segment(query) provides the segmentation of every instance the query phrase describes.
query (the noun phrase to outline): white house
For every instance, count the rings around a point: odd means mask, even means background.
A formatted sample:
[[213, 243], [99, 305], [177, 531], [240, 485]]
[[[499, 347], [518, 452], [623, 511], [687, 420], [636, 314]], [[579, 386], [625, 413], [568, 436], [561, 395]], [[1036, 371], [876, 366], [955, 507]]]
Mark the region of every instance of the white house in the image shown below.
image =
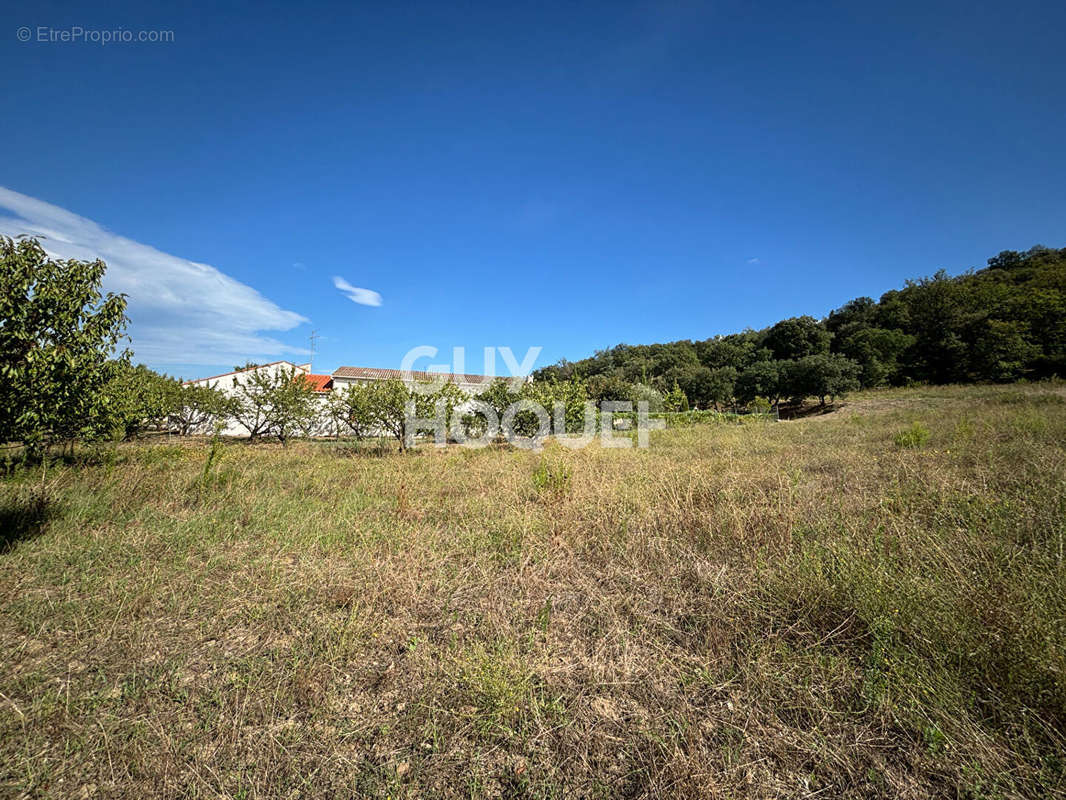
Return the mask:
[[[331, 375], [311, 373], [311, 364], [296, 364], [283, 360], [198, 379], [186, 381], [184, 385], [202, 385], [213, 386], [231, 397], [237, 393], [235, 383], [242, 384], [247, 376], [258, 372], [267, 371], [273, 378], [280, 370], [293, 371], [303, 376], [311, 385], [314, 392], [325, 401], [333, 390], [341, 390], [354, 383], [368, 383], [394, 379], [403, 380], [406, 376], [402, 370], [344, 366], [337, 368]], [[495, 378], [491, 376], [467, 374], [447, 374], [412, 371], [410, 376], [419, 381], [430, 381], [445, 377], [456, 384], [463, 392], [473, 396], [483, 392]], [[222, 433], [228, 436], [249, 436], [249, 431], [245, 426], [233, 419], [228, 419]], [[333, 422], [323, 408], [322, 422], [319, 428], [323, 436], [333, 434]]]
[[[325, 397], [330, 393], [330, 375], [315, 375], [310, 372], [311, 363], [297, 365], [288, 361], [282, 360], [199, 379], [186, 381], [184, 385], [205, 385], [214, 387], [228, 396], [234, 396], [237, 392], [236, 384], [243, 384], [246, 376], [263, 371], [274, 377], [282, 370], [303, 375], [316, 393]], [[245, 426], [231, 418], [226, 420], [226, 425], [222, 432], [224, 436], [246, 436], [250, 433]]]

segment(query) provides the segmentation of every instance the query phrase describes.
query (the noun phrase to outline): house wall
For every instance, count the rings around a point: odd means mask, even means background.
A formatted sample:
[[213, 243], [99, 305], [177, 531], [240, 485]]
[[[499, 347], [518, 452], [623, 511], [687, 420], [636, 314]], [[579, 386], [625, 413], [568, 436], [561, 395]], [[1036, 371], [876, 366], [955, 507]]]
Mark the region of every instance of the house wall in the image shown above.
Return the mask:
[[[189, 381], [190, 385], [207, 385], [215, 387], [228, 396], [234, 396], [238, 391], [237, 386], [247, 381], [251, 374], [265, 371], [273, 378], [282, 370], [294, 370], [303, 374], [310, 374], [311, 364], [298, 365], [285, 361], [281, 361], [234, 373]], [[337, 423], [328, 415], [327, 407], [330, 393], [316, 393], [315, 400], [320, 406], [319, 423], [314, 434], [320, 436], [333, 436], [337, 434]], [[332, 375], [333, 391], [342, 391], [351, 384], [377, 382], [378, 378], [352, 378]], [[245, 426], [235, 420], [230, 419], [222, 431], [223, 436], [246, 437], [250, 434]], [[488, 383], [469, 383], [464, 381], [456, 384], [462, 391], [473, 398], [482, 393], [488, 387]], [[458, 408], [460, 414], [470, 410], [466, 403]], [[211, 434], [211, 430], [195, 431], [202, 434]], [[341, 435], [346, 432], [342, 428]]]
[[[252, 369], [214, 377], [188, 381], [189, 385], [206, 385], [215, 387], [226, 395], [231, 397], [238, 393], [238, 385], [245, 383], [250, 375], [261, 372], [265, 372], [273, 378], [282, 370], [293, 371], [304, 374], [310, 374], [310, 364], [298, 365], [285, 361], [281, 361], [260, 366]], [[230, 418], [221, 433], [226, 436], [247, 437], [250, 433], [244, 425]], [[214, 430], [202, 430], [196, 432], [202, 434], [211, 434]]]
[[[359, 383], [363, 384], [376, 382], [380, 379], [372, 378], [357, 378], [339, 377], [335, 375], [332, 378], [334, 391], [343, 391], [347, 386]], [[480, 394], [488, 388], [489, 383], [475, 383], [459, 382], [457, 385], [459, 389], [472, 398]], [[458, 413], [462, 414], [470, 410], [469, 403], [464, 403], [457, 407]]]

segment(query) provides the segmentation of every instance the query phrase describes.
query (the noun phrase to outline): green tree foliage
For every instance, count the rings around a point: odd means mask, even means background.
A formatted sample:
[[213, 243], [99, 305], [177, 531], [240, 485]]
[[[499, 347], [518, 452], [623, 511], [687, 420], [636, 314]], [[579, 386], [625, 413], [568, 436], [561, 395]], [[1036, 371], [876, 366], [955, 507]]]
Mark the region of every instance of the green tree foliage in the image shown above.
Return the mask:
[[[586, 384], [575, 376], [567, 380], [536, 381], [524, 385], [520, 395], [533, 400], [539, 404], [554, 417], [556, 404], [561, 404], [563, 408], [563, 416], [565, 431], [572, 433], [584, 430], [585, 412], [585, 404], [589, 399]], [[533, 428], [534, 433], [540, 422], [536, 421]]]
[[784, 372], [790, 362], [774, 361], [759, 361], [750, 365], [738, 375], [735, 387], [736, 396], [741, 402], [750, 403], [760, 396], [770, 402], [772, 406], [777, 406], [785, 393]]
[[[231, 396], [233, 403], [231, 410], [233, 419], [240, 424], [248, 431], [250, 440], [255, 440], [266, 433], [268, 429], [268, 398], [260, 381], [234, 376], [232, 383], [234, 392]], [[248, 375], [255, 375], [251, 371]]]
[[839, 354], [823, 353], [804, 357], [794, 361], [786, 362], [782, 372], [782, 393], [798, 400], [813, 396], [818, 398], [821, 404], [859, 388], [859, 376], [861, 369], [859, 364]]
[[663, 376], [660, 383], [667, 385], [677, 384], [690, 402], [694, 407], [705, 408], [709, 406], [711, 402], [708, 398], [712, 372], [710, 368], [702, 365], [697, 365], [684, 369], [673, 369]]
[[717, 408], [732, 401], [737, 373], [736, 368], [730, 366], [711, 368], [700, 365], [683, 374], [673, 382], [681, 388], [686, 398], [697, 408], [707, 409], [712, 407]]
[[285, 445], [291, 437], [301, 434], [306, 434], [312, 430], [321, 412], [311, 385], [300, 371], [281, 367], [274, 370], [258, 369], [240, 373], [233, 377], [234, 397], [233, 417], [248, 430], [251, 440], [266, 435], [275, 437]]
[[[125, 296], [100, 292], [105, 262], [51, 259], [35, 239], [14, 240], [0, 236], [0, 434], [0, 441], [22, 441], [32, 453], [39, 453], [50, 443], [94, 435], [93, 423], [103, 387], [114, 375], [113, 359], [127, 322]], [[116, 360], [125, 361], [129, 356], [121, 351]]]
[[692, 402], [705, 407], [716, 403], [708, 371], [729, 367], [737, 370], [736, 396], [745, 403], [759, 396], [769, 399], [793, 394], [776, 379], [789, 371], [795, 377], [812, 371], [790, 367], [788, 363], [833, 352], [859, 364], [859, 383], [865, 387], [923, 382], [1009, 381], [1024, 377], [1066, 376], [1066, 251], [1037, 246], [1025, 252], [1006, 251], [989, 260], [987, 268], [952, 277], [943, 272], [905, 284], [904, 288], [887, 292], [878, 300], [867, 297], [855, 298], [820, 321], [808, 316], [789, 318], [761, 331], [749, 331], [694, 342], [686, 340], [656, 345], [619, 345], [577, 362], [563, 362], [536, 372], [536, 379], [586, 377], [592, 399], [626, 399], [630, 394], [626, 385], [640, 380], [667, 394], [676, 383]]
[[1043, 377], [1066, 373], [1066, 249], [1054, 250], [1037, 246], [1024, 253], [1006, 251], [989, 260], [988, 268], [953, 278], [940, 271], [934, 277], [909, 282], [903, 290], [886, 293], [879, 305], [879, 325], [887, 328], [886, 321], [916, 339], [901, 358], [901, 379], [935, 382], [1005, 381], [1023, 377]]
[[[495, 413], [498, 421], [502, 424], [505, 414], [512, 404], [525, 400], [530, 400], [538, 403], [551, 415], [555, 398], [553, 393], [577, 380], [561, 381], [553, 377], [549, 379], [529, 384], [524, 383], [514, 392], [511, 379], [496, 378], [477, 398], [488, 405]], [[513, 421], [513, 428], [516, 434], [523, 436], [531, 436], [540, 428], [540, 419], [531, 411], [522, 410], [516, 414]], [[473, 431], [484, 431], [483, 420], [480, 414], [475, 414], [476, 419], [466, 419], [466, 425]], [[620, 382], [619, 386], [625, 386], [627, 391], [631, 388], [628, 383]], [[568, 418], [573, 412], [569, 407], [567, 413]]]
[[878, 303], [870, 297], [860, 297], [850, 301], [840, 308], [830, 312], [825, 321], [825, 327], [837, 341], [847, 338], [858, 331], [877, 326], [878, 322]]
[[633, 392], [633, 384], [618, 374], [596, 375], [588, 380], [588, 393], [591, 399], [598, 403], [602, 401], [623, 401], [631, 399]]
[[375, 434], [376, 419], [373, 406], [374, 397], [371, 385], [356, 382], [348, 385], [341, 389], [334, 389], [329, 398], [329, 413], [339, 425], [340, 430], [349, 433], [360, 441]]
[[1024, 322], [984, 318], [975, 324], [971, 333], [971, 342], [968, 355], [969, 377], [1000, 382], [1014, 380], [1024, 375], [1028, 365], [1036, 361], [1042, 354], [1041, 349], [1029, 335], [1031, 330]]
[[730, 366], [724, 366], [712, 370], [712, 379], [708, 396], [717, 411], [733, 403], [735, 398], [735, 385], [739, 374], [737, 368]]
[[679, 385], [677, 381], [675, 381], [672, 388], [664, 395], [663, 410], [669, 412], [681, 412], [689, 410], [689, 402], [687, 397]]
[[97, 438], [130, 439], [150, 430], [162, 431], [169, 428], [171, 418], [180, 406], [183, 394], [181, 385], [177, 380], [155, 372], [144, 365], [131, 366], [127, 361], [108, 362], [108, 370], [111, 376], [102, 388], [98, 402], [94, 405], [91, 417], [91, 427]]
[[368, 400], [375, 430], [398, 440], [401, 450], [406, 449], [405, 436], [407, 413], [407, 404], [411, 397], [411, 393], [403, 382], [397, 378], [367, 384]]
[[276, 438], [284, 444], [291, 438], [299, 435], [310, 436], [319, 432], [318, 428], [322, 421], [323, 409], [310, 381], [301, 373], [295, 370], [279, 370], [276, 377], [276, 384], [269, 396], [268, 419], [268, 433]]
[[445, 426], [450, 425], [459, 408], [469, 397], [452, 381], [445, 381], [433, 391], [420, 391], [398, 379], [391, 379], [366, 385], [369, 414], [374, 431], [393, 437], [398, 441], [401, 450], [406, 450], [409, 410], [413, 410], [416, 417], [422, 419], [435, 419], [439, 408], [443, 411]]
[[966, 375], [967, 347], [963, 332], [972, 321], [962, 303], [957, 283], [941, 271], [932, 277], [908, 282], [907, 287], [899, 293], [899, 298], [907, 312], [911, 332], [916, 338], [909, 355], [908, 372], [917, 379], [937, 383], [944, 383], [962, 380]]
[[821, 323], [809, 316], [801, 316], [779, 321], [766, 332], [762, 345], [771, 351], [774, 360], [791, 360], [828, 352], [832, 335]]
[[446, 426], [451, 426], [456, 416], [458, 408], [469, 399], [468, 395], [464, 392], [451, 380], [446, 380], [432, 391], [425, 391], [428, 387], [423, 387], [423, 391], [415, 391], [412, 386], [410, 399], [414, 402], [416, 416], [421, 419], [435, 419], [442, 416]]
[[730, 367], [741, 370], [760, 358], [770, 358], [768, 351], [760, 352], [763, 348], [761, 335], [754, 331], [747, 331], [743, 333], [717, 337], [695, 343], [694, 348], [700, 363], [711, 369]]
[[[495, 413], [498, 420], [502, 418], [507, 408], [519, 399], [519, 394], [511, 391], [511, 382], [503, 378], [497, 378], [476, 398], [491, 407]], [[549, 384], [552, 381], [544, 381]]]
[[888, 329], [876, 327], [854, 328], [846, 334], [840, 333], [839, 352], [860, 365], [860, 381], [863, 387], [873, 387], [900, 382], [902, 366], [900, 360], [906, 351], [914, 345], [915, 337], [896, 329]]

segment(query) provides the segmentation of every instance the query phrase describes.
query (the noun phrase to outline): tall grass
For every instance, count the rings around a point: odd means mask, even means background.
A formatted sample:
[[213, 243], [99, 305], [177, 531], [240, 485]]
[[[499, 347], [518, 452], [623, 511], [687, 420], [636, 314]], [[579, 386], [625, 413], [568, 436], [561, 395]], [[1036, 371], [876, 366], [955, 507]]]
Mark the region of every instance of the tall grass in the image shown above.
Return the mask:
[[[1049, 797], [1065, 795], [1066, 637], [1066, 406], [1059, 386], [900, 389], [859, 395], [837, 413], [799, 421], [693, 426], [654, 433], [650, 450], [420, 450], [403, 456], [326, 443], [250, 446], [239, 443], [121, 448], [111, 462], [52, 468], [47, 511], [26, 505], [41, 476], [14, 469], [0, 484], [1, 523], [17, 528], [0, 556], [0, 781], [10, 795], [73, 796], [671, 796]], [[896, 442], [918, 420], [929, 434], [918, 448]]]

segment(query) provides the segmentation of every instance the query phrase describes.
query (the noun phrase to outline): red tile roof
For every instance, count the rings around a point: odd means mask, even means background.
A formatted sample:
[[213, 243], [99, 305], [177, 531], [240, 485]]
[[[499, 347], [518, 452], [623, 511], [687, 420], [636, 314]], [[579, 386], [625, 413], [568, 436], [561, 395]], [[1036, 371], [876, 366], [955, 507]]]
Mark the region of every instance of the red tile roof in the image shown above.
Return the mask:
[[309, 374], [303, 376], [305, 380], [311, 387], [313, 391], [320, 393], [328, 393], [332, 388], [332, 377], [329, 375]]

